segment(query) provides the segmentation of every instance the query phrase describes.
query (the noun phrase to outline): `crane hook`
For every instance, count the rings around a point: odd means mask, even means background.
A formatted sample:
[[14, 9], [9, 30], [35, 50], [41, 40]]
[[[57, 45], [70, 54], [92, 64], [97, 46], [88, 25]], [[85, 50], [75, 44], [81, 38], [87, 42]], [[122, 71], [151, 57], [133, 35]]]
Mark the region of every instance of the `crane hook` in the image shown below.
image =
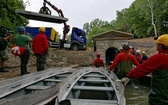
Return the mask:
[[46, 6], [46, 2], [44, 0], [43, 7], [40, 8], [39, 13], [50, 15], [51, 15], [51, 10], [47, 7]]

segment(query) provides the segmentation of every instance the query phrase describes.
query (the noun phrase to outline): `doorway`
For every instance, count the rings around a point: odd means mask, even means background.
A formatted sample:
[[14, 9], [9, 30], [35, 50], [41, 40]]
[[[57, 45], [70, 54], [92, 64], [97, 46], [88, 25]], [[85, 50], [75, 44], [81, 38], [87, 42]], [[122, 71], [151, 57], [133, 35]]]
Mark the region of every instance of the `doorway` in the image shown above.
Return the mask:
[[107, 66], [111, 65], [111, 64], [114, 60], [115, 56], [119, 53], [119, 50], [118, 49], [114, 47], [111, 47], [107, 49], [105, 55], [106, 60], [106, 64]]

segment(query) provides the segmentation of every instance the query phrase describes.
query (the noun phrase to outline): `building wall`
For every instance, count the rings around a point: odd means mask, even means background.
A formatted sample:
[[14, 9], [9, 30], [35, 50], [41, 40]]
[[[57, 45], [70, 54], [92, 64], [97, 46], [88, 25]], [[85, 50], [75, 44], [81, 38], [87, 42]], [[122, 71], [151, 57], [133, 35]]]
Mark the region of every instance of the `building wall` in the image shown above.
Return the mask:
[[113, 47], [117, 48], [118, 50], [121, 46], [122, 47], [123, 44], [128, 44], [128, 40], [102, 40], [104, 41], [100, 40], [102, 41], [96, 41], [96, 52], [99, 52], [101, 54], [101, 58], [105, 61], [103, 62], [106, 62], [106, 57], [105, 53], [108, 48]]

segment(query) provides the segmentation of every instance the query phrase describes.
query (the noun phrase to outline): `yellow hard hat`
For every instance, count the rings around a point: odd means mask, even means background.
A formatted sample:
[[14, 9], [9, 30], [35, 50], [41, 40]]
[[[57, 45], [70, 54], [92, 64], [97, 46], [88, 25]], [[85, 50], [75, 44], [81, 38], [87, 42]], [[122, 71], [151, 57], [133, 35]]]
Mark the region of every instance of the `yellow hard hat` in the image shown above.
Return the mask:
[[142, 54], [145, 54], [145, 51], [142, 51]]
[[41, 32], [45, 33], [46, 30], [45, 27], [40, 27], [39, 30], [39, 32]]
[[163, 44], [164, 46], [168, 46], [168, 34], [164, 34], [162, 35], [156, 40], [156, 44]]

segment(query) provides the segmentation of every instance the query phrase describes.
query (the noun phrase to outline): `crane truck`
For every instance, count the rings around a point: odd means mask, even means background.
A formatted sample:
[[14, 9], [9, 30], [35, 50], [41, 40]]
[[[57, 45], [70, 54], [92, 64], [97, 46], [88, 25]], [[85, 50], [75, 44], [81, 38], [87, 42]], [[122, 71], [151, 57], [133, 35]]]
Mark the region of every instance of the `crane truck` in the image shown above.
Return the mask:
[[[21, 10], [16, 10], [16, 14], [17, 13], [29, 19], [42, 21], [49, 22], [58, 23], [62, 23], [64, 24], [63, 33], [63, 38], [58, 41], [60, 42], [58, 42], [51, 38], [54, 35], [49, 35], [48, 37], [48, 41], [51, 47], [66, 48], [66, 49], [79, 50], [86, 50], [86, 46], [87, 40], [86, 35], [84, 31], [85, 30], [80, 29], [76, 27], [74, 27], [72, 28], [70, 42], [67, 42], [66, 38], [68, 33], [70, 30], [70, 26], [65, 22], [69, 20], [68, 19], [64, 17], [62, 10], [57, 8], [56, 6], [52, 5], [49, 1], [45, 0], [44, 0], [43, 5], [43, 7], [41, 7], [39, 13], [29, 11]], [[47, 4], [51, 7], [57, 12], [59, 16], [52, 16], [51, 13], [50, 9], [45, 5]], [[36, 30], [36, 28], [33, 28], [27, 27], [26, 31], [27, 30], [32, 31], [32, 30]], [[34, 34], [33, 36], [36, 34], [34, 33], [32, 34]]]
[[[64, 44], [63, 42], [63, 46], [62, 48], [74, 50], [86, 50], [86, 35], [84, 31], [83, 30], [76, 27], [73, 27], [72, 30], [70, 37], [70, 41], [65, 40], [67, 41]], [[47, 36], [48, 41], [49, 45], [53, 48], [61, 48], [61, 45], [60, 47], [62, 40], [59, 39], [58, 34], [58, 33], [54, 28], [50, 27], [45, 27], [46, 29], [45, 35]], [[38, 32], [39, 27], [25, 27], [27, 34], [29, 34], [32, 38], [39, 33]]]

